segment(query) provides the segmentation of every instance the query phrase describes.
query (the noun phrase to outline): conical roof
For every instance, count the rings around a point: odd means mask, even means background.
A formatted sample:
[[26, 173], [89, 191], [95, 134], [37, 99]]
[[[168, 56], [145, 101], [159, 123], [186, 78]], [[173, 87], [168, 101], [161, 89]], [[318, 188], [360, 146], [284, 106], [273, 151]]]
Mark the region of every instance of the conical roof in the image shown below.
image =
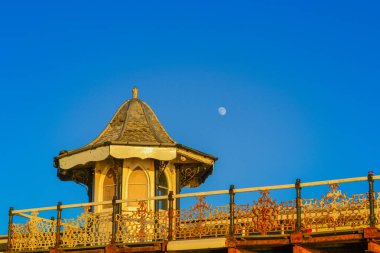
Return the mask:
[[110, 142], [117, 142], [121, 144], [142, 145], [174, 145], [176, 144], [166, 131], [149, 105], [137, 98], [137, 88], [133, 88], [133, 98], [123, 103], [109, 123], [100, 135], [93, 141], [89, 144], [87, 146], [100, 144]]
[[[182, 185], [196, 186], [202, 183], [212, 171], [214, 163], [217, 159], [216, 157], [177, 143], [169, 136], [153, 111], [146, 103], [138, 98], [138, 90], [134, 87], [132, 99], [128, 100], [122, 104], [106, 127], [95, 140], [80, 148], [68, 151], [64, 150], [60, 152], [58, 156], [54, 158], [55, 167], [59, 168], [58, 174], [66, 175], [66, 170], [78, 170], [82, 169], [86, 170], [93, 162], [102, 161], [111, 157], [118, 159], [136, 158], [145, 159], [149, 158], [164, 161], [171, 161], [181, 167], [183, 172], [189, 170], [193, 172], [191, 179], [182, 180]], [[187, 173], [184, 177], [188, 177]]]

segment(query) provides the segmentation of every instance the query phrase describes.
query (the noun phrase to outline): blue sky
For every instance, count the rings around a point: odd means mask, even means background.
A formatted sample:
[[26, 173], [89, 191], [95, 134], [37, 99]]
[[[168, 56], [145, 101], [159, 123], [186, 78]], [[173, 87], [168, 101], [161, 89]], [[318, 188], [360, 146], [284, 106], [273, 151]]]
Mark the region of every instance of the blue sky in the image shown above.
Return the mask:
[[[106, 125], [119, 106], [130, 97], [132, 86], [139, 86], [141, 98], [151, 106], [170, 135], [178, 142], [219, 157], [214, 173], [199, 190], [227, 189], [230, 184], [240, 187], [294, 183], [296, 178], [308, 181], [361, 176], [372, 170], [378, 173], [380, 161], [380, 103], [379, 98], [380, 62], [380, 5], [378, 1], [236, 1], [116, 1], [109, 3], [98, 1], [25, 2], [10, 1], [0, 3], [0, 121], [2, 188], [0, 207], [0, 233], [5, 235], [8, 208], [13, 205], [16, 209], [54, 205], [59, 201], [74, 203], [86, 201], [85, 189], [75, 183], [58, 181], [52, 159], [62, 150], [78, 148], [93, 140]], [[216, 110], [221, 106], [227, 107], [227, 114], [221, 117]]]

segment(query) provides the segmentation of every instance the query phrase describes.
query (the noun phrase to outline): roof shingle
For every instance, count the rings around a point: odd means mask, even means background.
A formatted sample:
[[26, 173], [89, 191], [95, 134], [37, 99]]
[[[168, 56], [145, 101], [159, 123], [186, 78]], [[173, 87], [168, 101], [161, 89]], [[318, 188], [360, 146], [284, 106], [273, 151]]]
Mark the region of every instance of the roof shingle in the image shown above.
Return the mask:
[[146, 144], [146, 143], [159, 144], [176, 144], [166, 131], [151, 108], [144, 101], [134, 98], [123, 103], [113, 117], [110, 122], [100, 135], [93, 141], [86, 146], [115, 141], [123, 143]]

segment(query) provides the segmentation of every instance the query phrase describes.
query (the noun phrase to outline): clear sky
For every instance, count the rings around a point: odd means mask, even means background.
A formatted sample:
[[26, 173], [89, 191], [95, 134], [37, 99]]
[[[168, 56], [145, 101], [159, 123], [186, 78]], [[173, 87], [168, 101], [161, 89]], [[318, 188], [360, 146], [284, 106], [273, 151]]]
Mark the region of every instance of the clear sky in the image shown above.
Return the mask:
[[[13, 206], [17, 209], [55, 205], [59, 200], [66, 204], [86, 201], [86, 193], [83, 187], [70, 182], [59, 182], [52, 160], [61, 150], [78, 148], [92, 141], [104, 128], [120, 105], [131, 96], [132, 86], [139, 86], [139, 97], [150, 105], [168, 132], [177, 142], [219, 157], [213, 174], [199, 190], [227, 189], [230, 184], [240, 187], [294, 183], [296, 178], [307, 181], [364, 176], [371, 170], [379, 174], [380, 156], [380, 62], [380, 1], [330, 1], [115, 1], [111, 2], [91, 1], [1, 1], [0, 6], [0, 122], [2, 189], [0, 200], [0, 234], [6, 234], [8, 207]], [[220, 105], [228, 109], [225, 116], [218, 115]]]

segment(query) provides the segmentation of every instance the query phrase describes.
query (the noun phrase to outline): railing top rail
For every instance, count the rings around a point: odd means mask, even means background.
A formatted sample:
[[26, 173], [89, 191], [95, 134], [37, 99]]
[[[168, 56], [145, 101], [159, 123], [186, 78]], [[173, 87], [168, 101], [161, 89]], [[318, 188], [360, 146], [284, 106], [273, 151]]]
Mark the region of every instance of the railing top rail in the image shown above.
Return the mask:
[[[65, 209], [82, 207], [86, 207], [104, 205], [108, 205], [112, 204], [112, 201], [103, 201], [101, 202], [93, 202], [81, 203], [73, 204], [61, 205], [61, 210]], [[30, 209], [14, 210], [13, 209], [12, 214], [20, 214], [24, 213], [33, 212], [46, 211], [57, 210], [57, 206], [51, 206], [47, 207], [35, 208]], [[163, 200], [168, 198], [168, 196], [155, 196], [157, 197], [153, 197], [144, 199], [131, 199], [117, 200], [116, 203], [118, 204], [130, 202], [146, 201], [155, 200]]]
[[[369, 179], [366, 177], [356, 177], [354, 178], [349, 178], [332, 180], [328, 180], [311, 182], [301, 183], [300, 186], [302, 187], [306, 187], [323, 185], [327, 185], [337, 183], [342, 183], [355, 182], [366, 181]], [[252, 192], [264, 190], [272, 190], [287, 189], [291, 189], [295, 187], [295, 184], [286, 184], [282, 185], [263, 186], [246, 188], [240, 188], [234, 189], [234, 193]], [[178, 194], [172, 196], [175, 198], [193, 197], [200, 196], [206, 196], [213, 195], [228, 194], [230, 190], [215, 190], [217, 191], [212, 191], [192, 193]], [[380, 179], [380, 175], [378, 176], [374, 176], [373, 179], [378, 180], [376, 179]]]
[[102, 205], [107, 205], [112, 204], [112, 201], [105, 201], [101, 202], [96, 202], [82, 203], [74, 204], [62, 205], [61, 208], [64, 209], [72, 208], [83, 207], [95, 206]]
[[[356, 177], [354, 178], [349, 178], [330, 180], [319, 181], [302, 183], [299, 185], [302, 187], [307, 187], [325, 185], [340, 183], [367, 181], [369, 179], [366, 177]], [[295, 187], [295, 184], [285, 184], [283, 185], [261, 186], [257, 187], [233, 189], [235, 193], [253, 192], [264, 190], [269, 190], [290, 189]], [[230, 190], [217, 190], [211, 191], [190, 193], [176, 194], [172, 197], [176, 199], [181, 198], [203, 196], [217, 195], [228, 194]], [[107, 205], [112, 204], [112, 201], [105, 201], [101, 202], [94, 202], [73, 204], [61, 205], [61, 208], [64, 209], [80, 207], [85, 207], [103, 205]], [[57, 206], [51, 206], [47, 207], [35, 208], [30, 209], [14, 210], [13, 209], [12, 214], [18, 214], [30, 212], [49, 211], [53, 210], [57, 210]], [[146, 201], [159, 200], [163, 200], [168, 199], [168, 196], [157, 196], [143, 199], [131, 199], [117, 200], [116, 203], [119, 204], [130, 202]], [[380, 179], [380, 175], [374, 176], [373, 175], [373, 179], [376, 180]]]
[[34, 208], [30, 209], [14, 210], [13, 209], [12, 214], [17, 214], [29, 212], [33, 212], [46, 211], [56, 210], [58, 208], [55, 206], [50, 206], [48, 207]]
[[[312, 182], [302, 183], [299, 185], [302, 187], [316, 186], [321, 185], [325, 185], [339, 183], [357, 182], [363, 181], [367, 181], [369, 179], [366, 177], [356, 177], [354, 178], [349, 178], [332, 180], [328, 180]], [[375, 176], [372, 178], [376, 179], [380, 179], [380, 176]]]
[[247, 192], [251, 192], [265, 190], [273, 190], [286, 189], [290, 189], [295, 187], [295, 185], [293, 184], [285, 184], [287, 185], [282, 185], [266, 186], [258, 187], [246, 188], [242, 188], [234, 190], [234, 192], [238, 193]]
[[189, 193], [177, 194], [173, 195], [173, 198], [183, 198], [190, 197], [205, 196], [216, 195], [227, 194], [230, 192], [227, 190], [218, 190], [214, 191], [200, 192], [193, 193]]
[[155, 200], [164, 200], [168, 199], [168, 196], [156, 196], [154, 197], [147, 198], [135, 199], [129, 199], [117, 200], [116, 203], [118, 204], [130, 202], [148, 201]]

